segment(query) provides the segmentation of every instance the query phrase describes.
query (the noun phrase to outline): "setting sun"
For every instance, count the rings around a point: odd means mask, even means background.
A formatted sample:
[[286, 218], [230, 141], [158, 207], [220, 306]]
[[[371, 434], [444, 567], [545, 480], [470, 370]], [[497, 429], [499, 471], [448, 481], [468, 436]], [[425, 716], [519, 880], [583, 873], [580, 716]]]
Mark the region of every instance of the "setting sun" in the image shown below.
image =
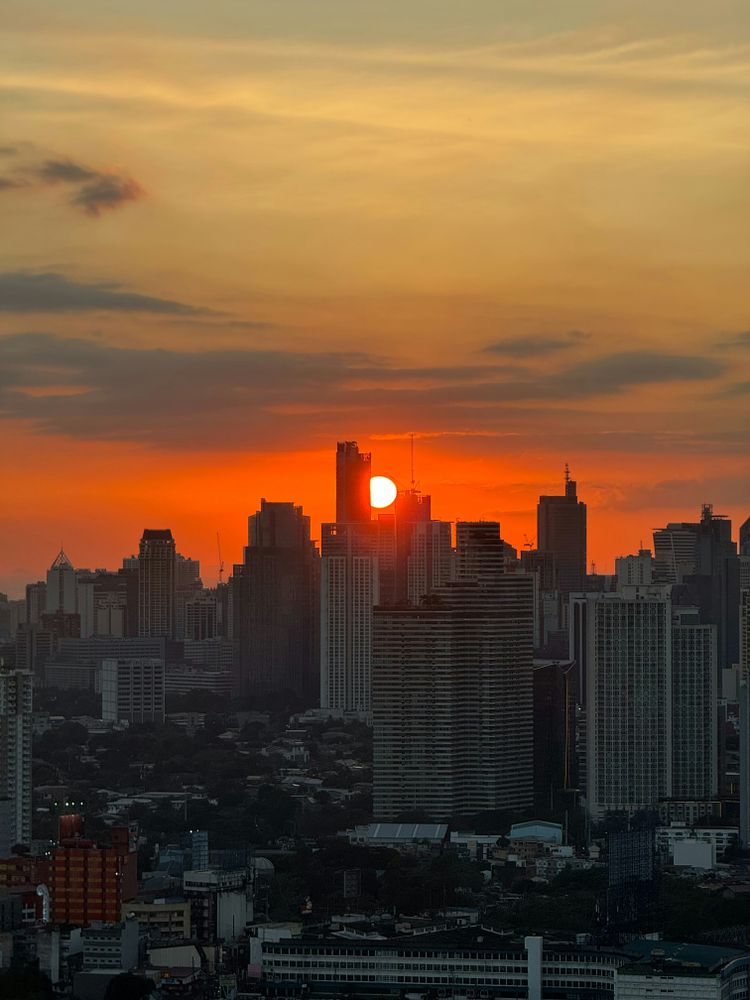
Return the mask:
[[380, 509], [388, 507], [395, 501], [397, 494], [397, 488], [394, 482], [390, 478], [382, 476], [371, 477], [370, 484], [371, 507]]

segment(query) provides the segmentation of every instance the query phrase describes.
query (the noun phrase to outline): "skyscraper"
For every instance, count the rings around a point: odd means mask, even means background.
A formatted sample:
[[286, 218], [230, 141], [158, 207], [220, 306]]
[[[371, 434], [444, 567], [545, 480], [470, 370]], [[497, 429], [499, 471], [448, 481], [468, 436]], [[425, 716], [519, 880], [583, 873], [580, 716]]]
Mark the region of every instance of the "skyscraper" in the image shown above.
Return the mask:
[[374, 612], [373, 685], [374, 768], [374, 813], [385, 820], [413, 810], [424, 811], [434, 819], [492, 809], [517, 809], [531, 805], [533, 794], [532, 638], [533, 634], [533, 580], [528, 574], [503, 572], [503, 544], [496, 523], [457, 524], [459, 550], [456, 581], [435, 589], [419, 606], [378, 607]]
[[175, 574], [176, 551], [171, 529], [145, 529], [140, 542], [139, 553], [139, 596], [138, 633], [140, 637], [163, 637], [172, 638], [174, 634]]
[[262, 499], [260, 510], [248, 518], [248, 544], [245, 550], [243, 564], [235, 566], [231, 582], [235, 652], [235, 689], [239, 694], [291, 692], [303, 698], [310, 706], [316, 702], [319, 684], [319, 595], [319, 560], [316, 548], [310, 537], [310, 521], [301, 508], [290, 502], [272, 502]]
[[669, 523], [665, 528], [654, 531], [655, 559], [655, 579], [677, 586], [673, 594], [674, 603], [684, 606], [699, 607], [702, 623], [716, 625], [718, 665], [720, 669], [730, 668], [739, 660], [739, 611], [740, 565], [736, 544], [731, 538], [731, 520], [715, 513], [709, 503], [702, 507], [700, 520], [696, 522]]
[[349, 523], [368, 522], [371, 518], [370, 489], [371, 467], [371, 453], [360, 453], [357, 442], [353, 441], [337, 442], [336, 463], [336, 523]]
[[591, 816], [601, 820], [608, 811], [633, 811], [652, 808], [672, 794], [671, 665], [671, 607], [668, 587], [640, 588], [630, 587], [615, 593], [588, 594], [577, 602], [585, 605], [574, 620], [582, 630], [580, 640], [585, 649], [586, 713], [586, 803]]
[[717, 631], [714, 625], [701, 623], [698, 608], [673, 608], [671, 648], [672, 661], [671, 682], [671, 710], [672, 798], [690, 800], [708, 800], [716, 797], [718, 790], [718, 700]]
[[61, 613], [66, 614], [74, 614], [78, 611], [77, 602], [77, 586], [76, 571], [64, 551], [61, 549], [47, 572], [47, 583], [45, 612], [49, 614]]
[[12, 847], [17, 843], [28, 845], [31, 841], [32, 795], [32, 711], [33, 676], [29, 671], [6, 669], [0, 664], [0, 833], [2, 837], [0, 844], [0, 856], [7, 857]]
[[321, 529], [320, 644], [320, 707], [337, 715], [368, 718], [371, 709], [372, 609], [379, 601], [378, 522], [323, 524]]
[[539, 552], [550, 553], [554, 556], [560, 592], [564, 595], [583, 590], [586, 578], [587, 518], [586, 504], [577, 498], [577, 483], [571, 479], [566, 465], [565, 478], [565, 490], [563, 495], [540, 495], [537, 511], [537, 544]]

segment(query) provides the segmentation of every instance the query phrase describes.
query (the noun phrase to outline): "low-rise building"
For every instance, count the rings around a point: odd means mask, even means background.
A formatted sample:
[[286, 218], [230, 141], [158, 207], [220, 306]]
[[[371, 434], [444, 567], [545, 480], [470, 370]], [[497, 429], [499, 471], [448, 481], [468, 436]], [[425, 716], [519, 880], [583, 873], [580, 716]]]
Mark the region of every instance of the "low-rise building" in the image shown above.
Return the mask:
[[161, 898], [150, 902], [132, 901], [122, 905], [122, 919], [132, 918], [137, 921], [141, 928], [154, 934], [156, 938], [162, 941], [183, 940], [189, 938], [191, 933], [191, 914], [190, 903], [183, 899], [173, 899]]
[[358, 826], [344, 834], [352, 845], [372, 847], [386, 847], [406, 853], [422, 853], [442, 850], [448, 839], [448, 824], [408, 823], [372, 823], [367, 825]]

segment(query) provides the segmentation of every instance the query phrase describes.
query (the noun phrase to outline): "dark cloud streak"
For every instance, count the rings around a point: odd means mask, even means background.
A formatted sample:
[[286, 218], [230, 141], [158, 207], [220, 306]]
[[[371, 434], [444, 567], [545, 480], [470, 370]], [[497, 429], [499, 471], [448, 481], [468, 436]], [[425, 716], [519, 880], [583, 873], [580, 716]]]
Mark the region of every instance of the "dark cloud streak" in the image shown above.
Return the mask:
[[576, 413], [571, 406], [655, 382], [709, 381], [724, 370], [719, 363], [705, 358], [672, 356], [643, 351], [608, 355], [564, 367], [552, 374], [509, 376], [507, 367], [421, 368], [395, 367], [362, 353], [319, 353], [250, 349], [195, 351], [117, 347], [98, 341], [59, 337], [46, 333], [25, 333], [0, 338], [0, 415], [29, 422], [38, 432], [82, 439], [128, 440], [175, 448], [243, 448], [258, 450], [296, 445], [337, 434], [341, 426], [365, 426], [383, 433], [414, 425], [451, 431], [519, 432], [526, 440], [540, 421], [549, 426], [556, 406], [555, 432], [574, 428], [599, 440], [607, 428], [590, 413]]
[[55, 272], [32, 273], [28, 272], [0, 272], [0, 312], [26, 313], [107, 310], [133, 312], [144, 312], [192, 317], [219, 315], [210, 310], [203, 309], [179, 302], [122, 290], [116, 283], [95, 283], [79, 282]]

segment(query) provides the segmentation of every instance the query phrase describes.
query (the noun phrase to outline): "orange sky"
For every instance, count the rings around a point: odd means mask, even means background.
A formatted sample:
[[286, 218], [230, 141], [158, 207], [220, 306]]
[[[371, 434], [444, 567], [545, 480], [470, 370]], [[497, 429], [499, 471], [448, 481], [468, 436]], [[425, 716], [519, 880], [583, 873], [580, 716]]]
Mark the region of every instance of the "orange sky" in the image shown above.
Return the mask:
[[750, 16], [746, 3], [727, 0], [627, 4], [417, 0], [402, 5], [300, 0], [102, 4], [93, 0], [8, 0], [0, 29], [0, 86], [4, 110], [0, 152], [0, 460], [0, 588], [15, 594], [44, 573], [62, 540], [76, 566], [116, 566], [147, 526], [172, 526], [180, 551], [201, 558], [207, 580], [215, 578], [217, 529], [227, 565], [240, 558], [247, 517], [263, 497], [301, 502], [316, 524], [333, 516], [334, 441], [352, 437], [374, 452], [374, 470], [408, 482], [408, 432], [417, 434], [417, 476], [438, 518], [497, 518], [514, 545], [534, 536], [535, 497], [558, 488], [567, 459], [589, 506], [590, 557], [604, 570], [667, 519], [693, 518], [703, 501], [741, 521], [749, 511], [750, 324], [747, 309], [750, 136]]

